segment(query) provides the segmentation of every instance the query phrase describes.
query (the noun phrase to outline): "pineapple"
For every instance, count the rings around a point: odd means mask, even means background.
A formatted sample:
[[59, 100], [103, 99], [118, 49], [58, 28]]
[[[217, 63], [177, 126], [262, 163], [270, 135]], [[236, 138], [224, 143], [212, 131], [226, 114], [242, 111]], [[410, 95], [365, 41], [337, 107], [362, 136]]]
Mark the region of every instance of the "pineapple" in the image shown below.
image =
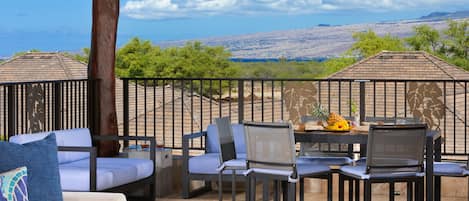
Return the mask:
[[332, 125], [337, 122], [345, 120], [342, 116], [334, 112], [331, 112], [329, 115], [328, 119], [327, 120], [328, 125]]
[[312, 109], [311, 115], [318, 118], [321, 121], [326, 121], [328, 117], [329, 113], [321, 104], [316, 104]]

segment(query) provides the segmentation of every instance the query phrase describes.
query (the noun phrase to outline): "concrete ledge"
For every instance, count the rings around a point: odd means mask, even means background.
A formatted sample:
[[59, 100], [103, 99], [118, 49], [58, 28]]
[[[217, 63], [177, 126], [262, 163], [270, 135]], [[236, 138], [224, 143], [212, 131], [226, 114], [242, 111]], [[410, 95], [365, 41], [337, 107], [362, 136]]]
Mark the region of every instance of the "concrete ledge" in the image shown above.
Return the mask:
[[126, 201], [126, 198], [124, 194], [118, 193], [95, 192], [63, 192], [63, 195], [64, 201]]

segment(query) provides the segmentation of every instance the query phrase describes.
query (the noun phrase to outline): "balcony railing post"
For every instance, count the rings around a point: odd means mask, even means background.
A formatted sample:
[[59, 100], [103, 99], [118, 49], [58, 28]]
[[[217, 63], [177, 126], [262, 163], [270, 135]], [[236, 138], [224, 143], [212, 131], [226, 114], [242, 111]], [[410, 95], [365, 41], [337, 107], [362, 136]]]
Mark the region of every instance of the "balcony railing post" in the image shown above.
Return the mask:
[[243, 122], [244, 118], [244, 80], [238, 80], [238, 122], [241, 124]]
[[98, 97], [97, 92], [99, 81], [100, 80], [90, 79], [88, 81], [88, 120], [89, 128], [93, 136], [94, 135], [99, 135], [100, 131], [99, 118], [100, 113], [98, 112], [100, 111], [99, 104], [99, 95]]
[[53, 87], [54, 85], [54, 130], [61, 130], [62, 128], [62, 104], [61, 99], [62, 95], [61, 84], [60, 82], [54, 82]]
[[[128, 85], [129, 83], [127, 79], [124, 79], [123, 82], [123, 135], [125, 136], [129, 136], [129, 90]], [[129, 141], [125, 140], [124, 143], [124, 148], [128, 147], [129, 145]]]
[[7, 106], [8, 110], [8, 137], [14, 136], [15, 135], [16, 121], [16, 115], [15, 92], [15, 86], [11, 85], [7, 87], [7, 96], [8, 102]]
[[360, 123], [364, 121], [365, 121], [366, 115], [366, 84], [365, 82], [367, 81], [361, 81], [359, 82], [360, 86], [359, 90], [360, 98], [359, 102], [360, 106]]

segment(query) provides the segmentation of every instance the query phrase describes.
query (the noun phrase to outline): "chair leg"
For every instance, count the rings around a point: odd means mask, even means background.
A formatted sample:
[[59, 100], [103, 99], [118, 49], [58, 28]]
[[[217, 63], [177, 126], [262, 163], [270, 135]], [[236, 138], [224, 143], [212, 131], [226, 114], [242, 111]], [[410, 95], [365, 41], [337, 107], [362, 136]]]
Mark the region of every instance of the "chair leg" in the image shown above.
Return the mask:
[[339, 175], [339, 193], [338, 197], [339, 199], [337, 200], [341, 201], [344, 201], [344, 177], [343, 175]]
[[355, 201], [360, 201], [360, 180], [356, 179], [355, 180]]
[[236, 199], [236, 170], [232, 170], [232, 201], [235, 201]]
[[389, 185], [389, 199], [390, 201], [394, 201], [395, 199], [395, 194], [394, 196], [395, 188], [395, 184], [394, 182], [390, 182]]
[[250, 183], [250, 198], [249, 200], [251, 201], [255, 201], [256, 199], [256, 178], [251, 176]]
[[328, 174], [327, 183], [328, 188], [327, 191], [327, 200], [329, 201], [333, 201], [333, 178], [332, 173], [330, 173]]
[[153, 183], [149, 185], [149, 197], [150, 201], [154, 201], [156, 197], [156, 187], [155, 183]]
[[218, 174], [218, 193], [219, 201], [222, 201], [223, 199], [223, 192], [222, 188], [223, 184], [221, 183], [223, 183], [222, 178], [223, 170], [221, 170]]
[[250, 180], [250, 176], [248, 175], [246, 176], [245, 177], [245, 200], [248, 201], [250, 200], [251, 189], [250, 188], [251, 183]]
[[424, 199], [424, 180], [422, 177], [421, 179], [419, 178], [415, 183], [415, 201], [423, 201]]
[[287, 181], [281, 181], [282, 192], [282, 196], [284, 201], [288, 199], [288, 185]]
[[419, 189], [420, 193], [418, 194], [420, 194], [419, 198], [420, 196], [419, 200], [415, 200], [418, 201], [424, 201], [424, 192], [425, 194], [424, 190], [424, 186], [425, 186], [424, 182], [424, 178], [421, 178], [419, 182], [420, 183], [419, 185]]
[[296, 201], [296, 183], [290, 183], [289, 181], [288, 186], [288, 201]]
[[205, 181], [205, 188], [209, 191], [213, 190], [212, 189], [212, 182], [210, 181]]
[[364, 183], [365, 183], [364, 190], [364, 195], [365, 199], [363, 200], [367, 201], [371, 201], [372, 199], [372, 188], [371, 181], [369, 180], [365, 180]]
[[269, 190], [269, 181], [268, 179], [264, 179], [263, 182], [263, 201], [268, 201], [270, 196], [269, 195], [270, 191]]
[[305, 180], [304, 178], [300, 178], [300, 189], [299, 191], [300, 201], [304, 201], [304, 180]]
[[413, 182], [407, 182], [407, 201], [412, 201], [413, 195]]
[[187, 173], [183, 172], [182, 179], [182, 198], [186, 199], [190, 197], [190, 182], [189, 175]]
[[416, 181], [414, 184], [414, 201], [418, 201], [420, 199], [419, 197], [422, 192], [419, 192], [420, 188], [419, 190], [419, 185], [420, 185], [419, 181]]
[[353, 186], [353, 180], [354, 179], [350, 178], [348, 180], [348, 184], [349, 188], [348, 186], [349, 192], [349, 201], [352, 201], [353, 199], [353, 189], [354, 191]]
[[280, 188], [280, 184], [278, 180], [275, 180], [273, 181], [274, 185], [274, 201], [280, 201], [280, 192], [279, 194]]

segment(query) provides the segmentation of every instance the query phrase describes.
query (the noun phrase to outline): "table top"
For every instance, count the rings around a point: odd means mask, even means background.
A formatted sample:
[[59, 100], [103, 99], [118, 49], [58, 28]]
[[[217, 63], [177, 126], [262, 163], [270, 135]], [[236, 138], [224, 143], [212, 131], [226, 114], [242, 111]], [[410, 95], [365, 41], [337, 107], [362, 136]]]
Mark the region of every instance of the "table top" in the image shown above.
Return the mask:
[[[367, 143], [368, 136], [368, 132], [362, 130], [340, 131], [313, 130], [307, 131], [295, 131], [295, 138], [296, 142], [316, 142], [325, 143], [330, 142], [337, 143], [352, 144], [356, 143], [363, 144]], [[440, 138], [440, 133], [433, 130], [428, 130], [426, 136], [434, 141]]]

